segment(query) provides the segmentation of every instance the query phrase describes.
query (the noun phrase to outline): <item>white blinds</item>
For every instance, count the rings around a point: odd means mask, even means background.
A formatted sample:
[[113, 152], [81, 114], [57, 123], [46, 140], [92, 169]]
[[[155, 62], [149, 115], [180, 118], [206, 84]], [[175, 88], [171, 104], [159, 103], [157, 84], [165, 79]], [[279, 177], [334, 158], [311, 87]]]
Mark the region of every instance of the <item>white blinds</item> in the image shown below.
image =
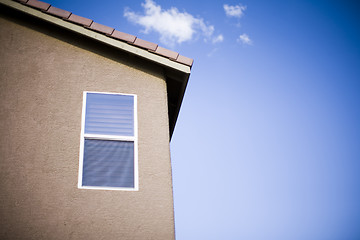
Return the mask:
[[100, 134], [107, 135], [130, 136], [134, 136], [134, 101], [133, 96], [127, 95], [106, 94], [96, 93], [87, 93], [86, 107], [85, 130], [85, 134]]

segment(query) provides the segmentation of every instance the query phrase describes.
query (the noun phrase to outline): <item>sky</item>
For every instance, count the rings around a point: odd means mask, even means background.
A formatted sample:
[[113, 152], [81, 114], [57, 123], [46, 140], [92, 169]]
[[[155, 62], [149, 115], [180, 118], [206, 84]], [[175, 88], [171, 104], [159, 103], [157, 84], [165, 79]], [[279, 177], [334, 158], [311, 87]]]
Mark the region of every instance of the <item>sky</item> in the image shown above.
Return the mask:
[[360, 240], [360, 2], [347, 0], [287, 0], [198, 1], [180, 0], [132, 0], [112, 1], [48, 0], [50, 4], [152, 42], [194, 59], [193, 67], [171, 144], [176, 240], [221, 240]]

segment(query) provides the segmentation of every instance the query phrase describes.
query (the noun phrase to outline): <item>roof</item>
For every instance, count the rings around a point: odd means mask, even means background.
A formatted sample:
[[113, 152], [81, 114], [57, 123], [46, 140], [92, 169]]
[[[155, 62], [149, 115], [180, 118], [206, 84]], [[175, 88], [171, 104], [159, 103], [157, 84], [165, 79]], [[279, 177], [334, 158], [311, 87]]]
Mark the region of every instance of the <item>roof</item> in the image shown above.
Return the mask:
[[191, 68], [193, 63], [193, 59], [183, 56], [176, 52], [162, 47], [157, 44], [136, 37], [136, 36], [119, 31], [111, 27], [103, 25], [92, 20], [81, 16], [76, 15], [70, 12], [53, 6], [45, 2], [34, 0], [0, 0], [0, 4], [4, 5], [22, 13], [49, 23], [53, 26], [62, 28], [110, 46], [137, 56], [160, 65], [163, 67], [168, 91], [168, 105], [170, 136], [171, 137], [173, 132], [189, 77]]
[[[41, 11], [44, 13], [60, 18], [65, 21], [68, 21], [84, 27], [91, 30], [102, 34], [110, 38], [116, 39], [127, 43], [147, 50], [153, 53], [169, 59], [178, 63], [180, 63], [191, 67], [193, 63], [193, 59], [183, 56], [178, 53], [168, 49], [158, 46], [158, 44], [147, 41], [136, 37], [136, 36], [119, 31], [111, 27], [103, 25], [92, 20], [81, 16], [76, 15], [70, 12], [53, 6], [45, 2], [40, 1], [36, 0], [12, 0]], [[9, 2], [3, 0], [0, 2]]]

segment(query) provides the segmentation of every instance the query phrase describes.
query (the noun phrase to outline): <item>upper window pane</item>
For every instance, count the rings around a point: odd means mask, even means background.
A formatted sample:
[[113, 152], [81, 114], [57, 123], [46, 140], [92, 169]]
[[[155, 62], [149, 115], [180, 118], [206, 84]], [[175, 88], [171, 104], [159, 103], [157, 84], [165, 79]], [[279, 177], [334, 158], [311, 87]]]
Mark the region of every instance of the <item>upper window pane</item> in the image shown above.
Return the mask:
[[106, 135], [129, 136], [134, 136], [134, 97], [129, 95], [104, 94], [94, 93], [87, 93], [86, 106], [85, 129], [85, 134], [99, 134]]

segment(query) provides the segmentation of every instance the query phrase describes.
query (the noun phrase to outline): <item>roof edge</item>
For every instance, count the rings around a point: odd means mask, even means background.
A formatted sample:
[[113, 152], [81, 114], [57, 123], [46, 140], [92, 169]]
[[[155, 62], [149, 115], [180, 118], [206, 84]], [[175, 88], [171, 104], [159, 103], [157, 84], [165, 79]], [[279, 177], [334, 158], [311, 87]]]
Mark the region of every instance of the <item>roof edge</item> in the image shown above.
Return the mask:
[[[17, 10], [30, 15], [41, 19], [66, 29], [77, 33], [95, 40], [106, 44], [124, 51], [135, 55], [178, 71], [188, 74], [190, 74], [193, 61], [186, 57], [179, 55], [176, 57], [179, 58], [179, 62], [175, 61], [170, 58], [166, 58], [164, 55], [164, 48], [158, 47], [155, 43], [156, 49], [151, 51], [138, 44], [134, 44], [130, 42], [124, 42], [111, 37], [109, 34], [103, 34], [89, 27], [87, 27], [70, 22], [68, 19], [56, 17], [50, 13], [43, 12], [50, 9], [51, 5], [47, 6], [47, 10], [40, 11], [32, 6], [23, 4], [29, 1], [0, 0], [0, 3]], [[135, 41], [149, 43], [151, 43], [144, 40], [135, 37]], [[168, 50], [170, 54], [174, 54], [172, 51]], [[156, 53], [157, 49], [159, 49], [159, 53]], [[36, 1], [42, 3], [44, 2]], [[111, 31], [115, 32], [116, 30]]]

